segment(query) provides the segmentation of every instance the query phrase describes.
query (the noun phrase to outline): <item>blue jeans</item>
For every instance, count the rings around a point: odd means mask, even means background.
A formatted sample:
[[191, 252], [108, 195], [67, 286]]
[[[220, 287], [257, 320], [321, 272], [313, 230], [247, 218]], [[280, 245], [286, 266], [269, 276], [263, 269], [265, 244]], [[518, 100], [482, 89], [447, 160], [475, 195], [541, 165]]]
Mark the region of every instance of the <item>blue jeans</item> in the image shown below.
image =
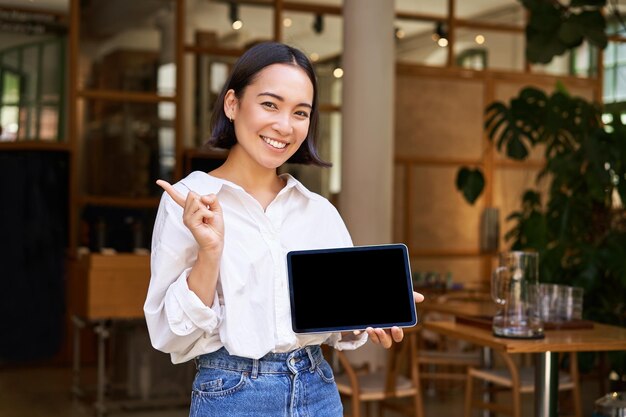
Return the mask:
[[331, 367], [323, 357], [319, 346], [309, 346], [287, 353], [270, 353], [257, 360], [230, 355], [224, 348], [212, 353], [203, 355], [196, 359], [197, 371], [193, 385], [190, 412], [190, 417], [228, 416], [277, 417], [343, 417], [343, 409]]

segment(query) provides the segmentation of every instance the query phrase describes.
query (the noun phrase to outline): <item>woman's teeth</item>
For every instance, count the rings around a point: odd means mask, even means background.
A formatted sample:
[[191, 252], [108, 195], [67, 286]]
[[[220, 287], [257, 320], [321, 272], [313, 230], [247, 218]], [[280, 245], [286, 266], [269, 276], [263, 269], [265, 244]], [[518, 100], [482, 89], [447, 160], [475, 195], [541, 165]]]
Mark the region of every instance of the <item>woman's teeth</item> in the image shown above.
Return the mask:
[[274, 140], [267, 137], [261, 136], [264, 142], [275, 148], [280, 149], [284, 148], [287, 144], [285, 143]]

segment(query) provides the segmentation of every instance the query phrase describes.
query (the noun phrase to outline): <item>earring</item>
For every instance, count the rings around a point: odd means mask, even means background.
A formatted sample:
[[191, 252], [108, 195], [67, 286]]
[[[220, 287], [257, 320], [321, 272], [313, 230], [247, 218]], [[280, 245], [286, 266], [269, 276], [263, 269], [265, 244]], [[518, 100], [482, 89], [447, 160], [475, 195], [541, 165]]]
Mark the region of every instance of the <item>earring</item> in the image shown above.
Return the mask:
[[229, 121], [230, 121], [232, 124], [233, 120], [231, 116], [228, 116]]

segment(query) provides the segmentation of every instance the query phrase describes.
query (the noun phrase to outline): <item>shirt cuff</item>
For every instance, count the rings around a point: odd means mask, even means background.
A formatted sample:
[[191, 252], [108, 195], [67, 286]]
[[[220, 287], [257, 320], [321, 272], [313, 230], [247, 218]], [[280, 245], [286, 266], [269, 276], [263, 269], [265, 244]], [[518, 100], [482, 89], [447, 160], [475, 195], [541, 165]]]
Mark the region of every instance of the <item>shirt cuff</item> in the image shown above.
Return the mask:
[[329, 337], [328, 343], [336, 349], [339, 350], [354, 350], [360, 347], [365, 344], [368, 340], [368, 336], [367, 332], [363, 331], [357, 336], [351, 337], [350, 340], [342, 340], [342, 333], [334, 333]]
[[165, 307], [170, 327], [174, 333], [181, 336], [188, 335], [198, 328], [208, 333], [214, 332], [217, 328], [221, 320], [222, 311], [217, 294], [215, 295], [213, 303], [211, 307], [206, 306], [194, 292], [189, 289], [187, 279], [191, 267], [182, 272], [175, 282], [171, 285], [165, 298]]

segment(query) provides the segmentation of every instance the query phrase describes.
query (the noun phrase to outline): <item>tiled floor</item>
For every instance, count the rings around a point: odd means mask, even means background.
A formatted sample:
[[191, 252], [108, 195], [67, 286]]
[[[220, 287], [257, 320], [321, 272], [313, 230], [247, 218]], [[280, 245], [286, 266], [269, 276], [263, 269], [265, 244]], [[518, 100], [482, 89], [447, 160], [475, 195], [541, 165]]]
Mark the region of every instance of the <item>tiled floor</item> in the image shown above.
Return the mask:
[[[71, 395], [72, 373], [69, 368], [29, 368], [0, 369], [0, 417], [92, 417], [96, 415], [92, 402], [78, 401], [73, 400]], [[463, 391], [462, 386], [451, 390], [444, 396], [425, 396], [425, 417], [459, 417], [463, 415]], [[153, 409], [113, 410], [106, 415], [113, 417], [187, 417], [188, 413], [184, 407], [174, 408], [165, 406]], [[582, 383], [584, 416], [588, 417], [592, 415], [594, 400], [600, 396], [597, 381], [593, 380], [587, 380]], [[524, 417], [532, 417], [532, 398], [524, 402]], [[94, 376], [93, 369], [88, 369], [82, 374]], [[396, 417], [390, 413], [387, 417]], [[506, 397], [500, 399], [506, 402]]]

